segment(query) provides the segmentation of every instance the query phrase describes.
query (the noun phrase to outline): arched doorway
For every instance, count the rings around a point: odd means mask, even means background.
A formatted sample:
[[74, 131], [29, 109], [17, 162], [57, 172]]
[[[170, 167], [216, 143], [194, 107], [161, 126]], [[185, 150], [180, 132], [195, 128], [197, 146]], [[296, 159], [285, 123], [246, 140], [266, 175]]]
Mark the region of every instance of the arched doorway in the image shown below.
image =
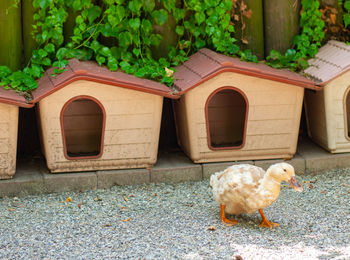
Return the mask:
[[70, 99], [63, 107], [61, 113], [61, 124], [65, 154], [66, 158], [69, 159], [97, 158], [101, 156], [103, 151], [103, 143], [105, 120], [105, 111], [101, 103], [93, 97], [87, 96], [80, 96]]
[[245, 140], [245, 135], [248, 110], [248, 104], [247, 99], [241, 91], [232, 87], [223, 87], [213, 92], [209, 97], [206, 103], [206, 116], [207, 122], [208, 144], [211, 149], [238, 149], [243, 147]]
[[345, 134], [346, 138], [350, 140], [350, 94], [350, 87], [348, 87], [347, 91], [346, 89], [345, 100], [344, 108], [345, 120], [345, 129], [346, 133]]

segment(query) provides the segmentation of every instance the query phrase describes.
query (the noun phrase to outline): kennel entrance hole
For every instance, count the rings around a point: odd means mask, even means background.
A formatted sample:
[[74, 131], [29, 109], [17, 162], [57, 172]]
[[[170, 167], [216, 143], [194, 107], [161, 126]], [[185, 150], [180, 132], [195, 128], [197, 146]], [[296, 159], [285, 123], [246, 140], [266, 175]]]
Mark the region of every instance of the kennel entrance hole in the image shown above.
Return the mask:
[[209, 96], [207, 103], [207, 108], [206, 106], [207, 116], [208, 144], [211, 149], [224, 149], [241, 148], [244, 144], [247, 115], [247, 102], [245, 96], [239, 90], [231, 88], [220, 88]]
[[346, 93], [345, 106], [345, 111], [344, 111], [346, 115], [346, 120], [345, 124], [347, 125], [347, 134], [346, 132], [347, 136], [346, 136], [349, 140], [350, 138], [350, 94], [349, 96], [350, 91], [350, 87], [349, 87]]
[[99, 158], [102, 154], [103, 148], [103, 143], [105, 116], [104, 108], [99, 101], [91, 97], [77, 97], [72, 99], [66, 103], [62, 110], [61, 116], [62, 130], [64, 141], [65, 156], [69, 159]]

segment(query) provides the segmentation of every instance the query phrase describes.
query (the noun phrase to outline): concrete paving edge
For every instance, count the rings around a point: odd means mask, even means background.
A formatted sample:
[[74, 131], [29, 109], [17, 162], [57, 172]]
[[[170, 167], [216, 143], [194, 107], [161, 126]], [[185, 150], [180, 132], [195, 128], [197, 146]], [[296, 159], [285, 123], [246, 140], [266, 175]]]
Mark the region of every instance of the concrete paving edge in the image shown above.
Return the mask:
[[[173, 183], [191, 181], [198, 181], [209, 178], [211, 174], [223, 170], [229, 166], [235, 164], [246, 163], [253, 164], [266, 169], [272, 164], [283, 161], [282, 159], [268, 160], [242, 161], [215, 163], [194, 164], [181, 152], [161, 154], [156, 165], [151, 169], [139, 169], [117, 170], [100, 171], [56, 174], [50, 174], [45, 166], [38, 167], [36, 164], [22, 165], [17, 171], [13, 179], [0, 181], [0, 197], [13, 196], [21, 196], [48, 193], [91, 190], [98, 189], [107, 189], [116, 185], [133, 185], [137, 184], [169, 182]], [[343, 168], [350, 167], [350, 153], [338, 154], [331, 154], [309, 141], [299, 145], [297, 154], [292, 159], [287, 161], [294, 166], [297, 174], [308, 174], [306, 173], [318, 174], [325, 170], [333, 168]]]

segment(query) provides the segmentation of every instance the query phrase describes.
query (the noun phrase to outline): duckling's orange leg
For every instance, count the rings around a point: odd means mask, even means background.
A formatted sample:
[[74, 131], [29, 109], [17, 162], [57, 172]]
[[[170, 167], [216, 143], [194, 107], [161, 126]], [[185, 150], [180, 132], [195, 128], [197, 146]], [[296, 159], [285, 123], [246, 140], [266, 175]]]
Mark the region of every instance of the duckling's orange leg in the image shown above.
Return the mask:
[[259, 209], [259, 212], [262, 218], [262, 223], [261, 221], [260, 227], [265, 227], [270, 228], [278, 226], [280, 226], [280, 224], [271, 222], [268, 221], [265, 216], [262, 209]]
[[222, 223], [228, 226], [232, 226], [238, 223], [238, 221], [236, 220], [230, 220], [226, 218], [225, 213], [225, 205], [221, 204], [220, 205], [221, 212], [220, 215]]

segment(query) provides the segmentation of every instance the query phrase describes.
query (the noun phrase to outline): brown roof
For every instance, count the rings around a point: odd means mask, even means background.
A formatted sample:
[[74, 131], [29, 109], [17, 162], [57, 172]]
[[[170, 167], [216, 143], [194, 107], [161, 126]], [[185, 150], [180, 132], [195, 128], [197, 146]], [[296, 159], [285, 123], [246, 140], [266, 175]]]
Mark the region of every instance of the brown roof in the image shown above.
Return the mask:
[[345, 43], [333, 40], [330, 40], [327, 44], [320, 48], [314, 59], [310, 59], [309, 62], [310, 66], [305, 70], [305, 73], [316, 81], [320, 85], [324, 85], [330, 80], [340, 75], [350, 69], [350, 46], [345, 44]]
[[34, 105], [34, 104], [27, 103], [29, 102], [24, 98], [24, 96], [19, 94], [13, 90], [11, 89], [7, 90], [2, 87], [0, 87], [0, 102], [3, 103], [10, 104], [22, 107], [29, 108], [33, 107]]
[[143, 79], [118, 71], [113, 72], [104, 67], [98, 66], [95, 62], [87, 61], [80, 61], [76, 59], [71, 59], [66, 67], [66, 71], [56, 76], [51, 76], [53, 70], [52, 68], [45, 72], [44, 76], [39, 81], [38, 88], [32, 92], [33, 99], [30, 103], [35, 103], [54, 92], [77, 80], [88, 80], [110, 85], [127, 88], [149, 93], [172, 98], [179, 98], [173, 95], [171, 89], [160, 83], [151, 80]]
[[281, 70], [272, 68], [262, 63], [254, 63], [242, 61], [240, 59], [226, 56], [204, 48], [200, 50], [189, 58], [190, 59], [178, 67], [174, 75], [175, 81], [174, 86], [180, 94], [196, 86], [220, 73], [228, 71], [235, 72], [256, 77], [287, 83], [302, 87], [313, 89], [318, 89], [314, 82], [294, 72], [287, 70]]

